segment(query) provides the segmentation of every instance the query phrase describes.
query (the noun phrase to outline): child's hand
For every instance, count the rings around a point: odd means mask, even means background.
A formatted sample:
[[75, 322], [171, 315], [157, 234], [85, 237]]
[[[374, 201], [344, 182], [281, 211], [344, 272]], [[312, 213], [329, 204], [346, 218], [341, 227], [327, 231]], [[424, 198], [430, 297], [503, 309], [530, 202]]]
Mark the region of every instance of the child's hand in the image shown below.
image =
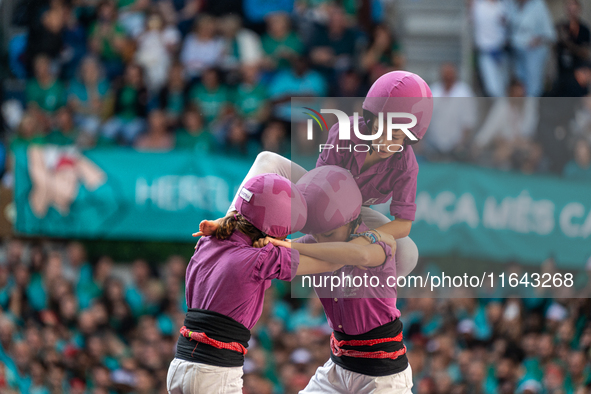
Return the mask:
[[202, 220], [199, 226], [199, 230], [197, 233], [193, 233], [192, 236], [194, 237], [205, 236], [209, 236], [214, 235], [220, 224], [216, 221], [206, 220]]
[[[208, 220], [203, 220], [200, 224], [198, 232], [192, 234], [193, 237], [208, 236], [214, 235], [219, 226], [218, 220], [214, 221]], [[194, 249], [197, 249], [197, 244], [196, 244]]]
[[262, 248], [268, 244], [270, 243], [274, 245], [275, 246], [280, 246], [288, 248], [291, 248], [291, 244], [289, 241], [285, 240], [280, 240], [270, 237], [264, 237], [266, 238], [261, 238], [253, 242], [253, 246], [257, 248]]

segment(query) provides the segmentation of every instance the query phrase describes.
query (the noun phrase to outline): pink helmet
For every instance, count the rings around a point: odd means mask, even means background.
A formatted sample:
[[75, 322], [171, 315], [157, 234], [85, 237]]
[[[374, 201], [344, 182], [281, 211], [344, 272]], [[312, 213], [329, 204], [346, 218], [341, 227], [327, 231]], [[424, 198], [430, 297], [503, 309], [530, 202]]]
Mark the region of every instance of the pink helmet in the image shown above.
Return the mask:
[[248, 180], [240, 191], [236, 203], [236, 210], [254, 226], [266, 234], [273, 237], [283, 237], [295, 232], [300, 231], [306, 222], [307, 212], [307, 206], [303, 195], [290, 180], [276, 174], [262, 174]]
[[353, 177], [350, 172], [340, 167], [331, 165], [316, 168], [306, 174], [297, 182], [296, 186], [302, 193], [305, 198], [308, 209], [307, 221], [301, 232], [308, 234], [318, 234], [333, 230], [354, 220], [359, 216], [362, 204], [362, 195]]
[[[371, 117], [366, 112], [376, 115], [381, 112], [404, 112], [413, 114], [417, 119], [417, 124], [409, 130], [420, 140], [423, 138], [429, 126], [431, 120], [433, 109], [433, 102], [431, 90], [426, 82], [419, 76], [413, 73], [404, 71], [393, 71], [383, 75], [375, 81], [369, 90], [362, 106], [364, 110], [364, 118]], [[408, 119], [401, 119], [399, 123], [408, 123]]]

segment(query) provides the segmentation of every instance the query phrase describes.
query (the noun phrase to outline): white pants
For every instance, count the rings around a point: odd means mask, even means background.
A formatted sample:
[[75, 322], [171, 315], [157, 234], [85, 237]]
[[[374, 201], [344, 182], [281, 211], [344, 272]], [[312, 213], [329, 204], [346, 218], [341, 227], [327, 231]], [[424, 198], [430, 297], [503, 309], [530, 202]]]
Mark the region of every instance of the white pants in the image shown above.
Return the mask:
[[167, 376], [167, 392], [170, 394], [242, 394], [243, 379], [242, 381], [243, 367], [221, 367], [205, 364], [187, 361], [176, 358], [174, 358], [170, 364]]
[[318, 368], [316, 372], [304, 390], [300, 391], [299, 394], [309, 394], [332, 393], [347, 394], [351, 393], [362, 394], [379, 394], [383, 393], [394, 394], [412, 394], [412, 370], [410, 365], [403, 371], [396, 374], [378, 377], [365, 375], [353, 372], [345, 369], [333, 363], [332, 360], [328, 360], [323, 366]]
[[492, 97], [505, 97], [508, 83], [508, 57], [504, 52], [494, 56], [489, 52], [483, 51], [478, 54], [478, 63], [481, 77], [486, 93]]
[[[277, 154], [270, 152], [263, 152], [258, 155], [245, 178], [240, 186], [236, 195], [233, 200], [228, 212], [234, 211], [237, 197], [240, 190], [248, 180], [255, 176], [268, 173], [272, 173], [280, 175], [297, 183], [301, 177], [307, 173], [305, 169], [297, 164]], [[397, 240], [397, 246], [395, 255], [397, 267], [397, 276], [406, 276], [413, 270], [417, 263], [418, 259], [418, 248], [409, 236]], [[363, 221], [370, 229], [374, 229], [392, 221], [388, 217], [368, 207], [363, 207], [361, 211], [361, 216]]]

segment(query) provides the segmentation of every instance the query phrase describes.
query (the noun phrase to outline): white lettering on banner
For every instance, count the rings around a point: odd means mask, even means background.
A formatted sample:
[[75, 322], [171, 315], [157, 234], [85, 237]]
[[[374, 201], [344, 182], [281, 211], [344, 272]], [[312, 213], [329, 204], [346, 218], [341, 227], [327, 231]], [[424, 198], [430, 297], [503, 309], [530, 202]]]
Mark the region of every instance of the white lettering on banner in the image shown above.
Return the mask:
[[549, 200], [540, 200], [536, 201], [531, 198], [528, 192], [524, 190], [516, 197], [505, 197], [498, 205], [495, 197], [489, 197], [485, 200], [483, 216], [483, 227], [500, 230], [508, 229], [521, 233], [526, 233], [535, 232], [541, 235], [549, 235], [553, 230], [555, 225], [554, 218], [555, 204]]
[[573, 219], [583, 219], [585, 215], [585, 208], [582, 203], [575, 202], [571, 202], [563, 208], [560, 214], [559, 221], [560, 227], [564, 234], [570, 237], [578, 237], [587, 238], [591, 233], [591, 209], [588, 213], [586, 218], [582, 224], [575, 224]]
[[[506, 197], [498, 203], [494, 197], [488, 197], [485, 201], [482, 216], [482, 225], [486, 228], [497, 230], [509, 230], [520, 233], [536, 233], [540, 235], [549, 235], [555, 229], [555, 204], [549, 200], [533, 200], [525, 189], [516, 197]], [[462, 194], [459, 198], [453, 193], [449, 191], [444, 191], [432, 197], [426, 192], [420, 192], [416, 199], [417, 208], [415, 221], [423, 220], [429, 224], [438, 226], [441, 231], [445, 231], [455, 224], [464, 223], [473, 228], [479, 227], [480, 217], [473, 195], [469, 193]], [[572, 203], [564, 207], [560, 217], [560, 225], [566, 235], [570, 237], [586, 237], [591, 235], [591, 211], [582, 225], [573, 223], [573, 218], [582, 218], [584, 214], [584, 207], [577, 203]]]
[[176, 176], [172, 175], [168, 175], [151, 180], [151, 184], [144, 178], [138, 178], [136, 181], [135, 194], [135, 204], [140, 207], [145, 207], [149, 204], [162, 210], [169, 211], [178, 211], [190, 207], [207, 210], [215, 210], [224, 212], [230, 204], [229, 198], [229, 188], [227, 182], [221, 178], [214, 176], [199, 177], [192, 175]]
[[438, 194], [433, 200], [427, 192], [420, 192], [416, 200], [417, 208], [415, 216], [415, 221], [424, 220], [429, 224], [433, 224], [438, 226], [440, 230], [445, 231], [455, 224], [464, 223], [473, 228], [479, 227], [480, 219], [474, 198], [470, 193], [466, 193], [457, 198], [453, 192], [445, 191]]

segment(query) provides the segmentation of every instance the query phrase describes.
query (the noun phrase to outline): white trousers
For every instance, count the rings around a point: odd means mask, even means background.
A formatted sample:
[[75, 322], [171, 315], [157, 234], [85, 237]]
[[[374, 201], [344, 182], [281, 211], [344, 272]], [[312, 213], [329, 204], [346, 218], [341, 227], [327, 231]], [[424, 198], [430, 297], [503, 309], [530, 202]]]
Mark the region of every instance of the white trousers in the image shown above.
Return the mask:
[[242, 381], [243, 367], [221, 367], [200, 363], [192, 362], [174, 358], [169, 367], [167, 377], [167, 392], [170, 394], [242, 394], [243, 380]]
[[[297, 183], [301, 177], [307, 173], [304, 168], [280, 155], [270, 152], [263, 152], [258, 155], [238, 190], [238, 192], [234, 198], [228, 212], [234, 211], [237, 197], [240, 190], [248, 180], [255, 176], [268, 173], [272, 173], [280, 175], [290, 180], [294, 183]], [[418, 248], [409, 236], [397, 240], [397, 246], [395, 255], [397, 267], [397, 276], [407, 276], [415, 267], [418, 260]], [[371, 230], [390, 222], [390, 219], [384, 215], [368, 207], [363, 207], [361, 211], [361, 216], [363, 221]]]
[[299, 394], [310, 394], [331, 393], [348, 394], [352, 393], [359, 394], [380, 394], [384, 393], [393, 394], [412, 394], [412, 370], [410, 365], [403, 371], [396, 374], [378, 377], [365, 375], [353, 372], [345, 369], [328, 360], [323, 366], [318, 368], [316, 372], [304, 390], [300, 391]]

